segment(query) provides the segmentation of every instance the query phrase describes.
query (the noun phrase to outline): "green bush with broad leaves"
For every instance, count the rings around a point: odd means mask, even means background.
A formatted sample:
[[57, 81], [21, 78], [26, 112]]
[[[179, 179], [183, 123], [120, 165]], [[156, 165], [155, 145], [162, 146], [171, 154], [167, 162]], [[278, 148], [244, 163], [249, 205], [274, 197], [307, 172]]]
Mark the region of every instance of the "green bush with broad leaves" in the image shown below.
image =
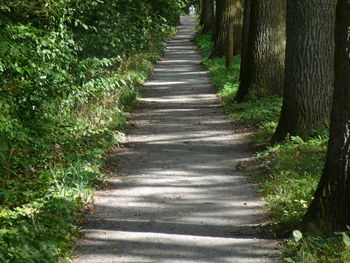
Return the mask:
[[105, 180], [100, 170], [106, 149], [116, 144], [124, 121], [137, 96], [139, 88], [146, 78], [163, 47], [163, 43], [175, 32], [174, 27], [179, 21], [179, 13], [183, 5], [181, 1], [159, 0], [2, 0], [0, 4], [0, 226], [0, 262], [6, 263], [57, 262], [68, 262], [73, 240], [78, 236], [77, 225], [82, 217], [81, 208], [89, 202], [92, 191]]

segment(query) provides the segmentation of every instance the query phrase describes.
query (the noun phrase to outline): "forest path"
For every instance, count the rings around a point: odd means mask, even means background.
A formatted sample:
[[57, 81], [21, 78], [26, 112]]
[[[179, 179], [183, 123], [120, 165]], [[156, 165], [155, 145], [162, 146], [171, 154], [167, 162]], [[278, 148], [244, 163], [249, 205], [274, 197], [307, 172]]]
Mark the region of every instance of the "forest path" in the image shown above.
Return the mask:
[[235, 169], [236, 163], [250, 156], [242, 134], [234, 133], [234, 128], [221, 109], [219, 101], [209, 80], [208, 73], [200, 67], [201, 57], [191, 40], [195, 32], [195, 20], [184, 16], [178, 34], [168, 43], [165, 55], [158, 63], [151, 78], [144, 86], [143, 96], [130, 121], [133, 127], [129, 130], [122, 147], [112, 154], [109, 166], [118, 175], [109, 179], [111, 185], [108, 190], [98, 193], [95, 198], [96, 212], [90, 216], [83, 230], [84, 236], [78, 243], [78, 253], [75, 263], [159, 262], [172, 263], [270, 262], [276, 262], [278, 242], [259, 235], [258, 227], [264, 219], [261, 206], [251, 184], [247, 180], [247, 175]]

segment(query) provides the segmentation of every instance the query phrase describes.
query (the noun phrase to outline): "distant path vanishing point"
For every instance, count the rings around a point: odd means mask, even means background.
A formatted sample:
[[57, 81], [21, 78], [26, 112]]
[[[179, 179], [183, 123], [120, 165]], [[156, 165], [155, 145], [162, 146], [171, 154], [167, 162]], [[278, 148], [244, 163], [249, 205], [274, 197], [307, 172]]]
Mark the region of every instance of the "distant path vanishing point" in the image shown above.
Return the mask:
[[121, 148], [112, 153], [109, 163], [110, 169], [117, 175], [109, 179], [111, 185], [108, 190], [96, 194], [96, 212], [90, 216], [83, 230], [84, 236], [78, 243], [78, 253], [74, 263], [130, 263], [153, 262], [176, 263], [210, 263], [233, 262], [243, 263], [278, 262], [278, 242], [260, 235], [257, 228], [264, 221], [260, 203], [251, 183], [247, 179], [247, 175], [235, 169], [236, 164], [249, 156], [248, 148], [242, 134], [236, 133], [229, 119], [222, 111], [220, 103], [210, 82], [207, 72], [200, 67], [201, 57], [191, 40], [195, 32], [195, 22], [194, 18], [182, 17], [178, 33], [167, 45], [165, 55], [158, 63], [151, 78], [144, 86], [143, 96], [130, 121], [133, 127], [129, 129]]

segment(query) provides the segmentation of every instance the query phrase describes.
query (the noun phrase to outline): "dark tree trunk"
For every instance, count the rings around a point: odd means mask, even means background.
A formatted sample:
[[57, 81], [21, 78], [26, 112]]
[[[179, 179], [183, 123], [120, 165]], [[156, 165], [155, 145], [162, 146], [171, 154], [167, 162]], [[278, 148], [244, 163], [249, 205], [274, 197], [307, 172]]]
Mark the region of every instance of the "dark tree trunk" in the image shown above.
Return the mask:
[[215, 42], [217, 34], [217, 23], [216, 25], [217, 19], [217, 3], [216, 5], [217, 0], [212, 0], [212, 18], [213, 16], [212, 23], [211, 36], [211, 40]]
[[204, 10], [205, 12], [204, 5], [204, 1], [206, 0], [200, 0], [200, 18], [199, 25], [203, 25], [204, 23]]
[[350, 17], [350, 2], [346, 0], [338, 0], [336, 16], [335, 43], [335, 87], [334, 91], [329, 143], [326, 162], [324, 170], [313, 200], [303, 220], [303, 224], [308, 232], [315, 233], [332, 234], [337, 231], [342, 231], [346, 230], [346, 225], [350, 226], [350, 41], [349, 37]]
[[212, 38], [213, 42], [215, 43], [218, 37], [219, 28], [220, 22], [222, 18], [223, 12], [223, 0], [215, 0], [215, 25], [216, 29], [214, 31], [213, 29]]
[[203, 25], [202, 32], [204, 34], [206, 34], [210, 32], [212, 28], [213, 16], [213, 12], [212, 8], [213, 6], [212, 1], [214, 0], [203, 0], [203, 17], [202, 21]]
[[251, 82], [250, 74], [252, 74], [253, 66], [253, 52], [252, 43], [248, 41], [249, 37], [250, 29], [249, 31], [250, 25], [250, 20], [255, 18], [250, 18], [251, 10], [251, 0], [245, 0], [244, 3], [243, 27], [242, 30], [242, 45], [241, 54], [240, 77], [240, 85], [235, 97], [235, 101], [242, 102], [246, 94], [248, 93]]
[[239, 54], [240, 52], [241, 41], [242, 19], [243, 18], [242, 11], [242, 0], [222, 0], [222, 6], [221, 8], [222, 14], [221, 14], [218, 26], [218, 33], [213, 50], [211, 57], [223, 56], [226, 55], [227, 47], [227, 34], [229, 25], [233, 23], [234, 51], [234, 55]]
[[227, 37], [227, 41], [226, 58], [226, 67], [228, 67], [232, 65], [233, 64], [234, 44], [233, 39], [234, 41], [233, 33], [234, 35], [234, 28], [233, 24], [230, 24], [228, 27]]
[[[248, 47], [245, 55], [242, 59], [243, 64], [241, 78], [241, 83], [236, 96], [235, 100], [241, 102], [250, 89], [254, 89], [259, 95], [265, 96], [267, 95], [282, 94], [284, 83], [284, 70], [285, 48], [285, 9], [286, 0], [279, 1], [269, 0], [259, 0], [250, 2], [250, 7], [244, 11], [251, 14], [245, 19], [249, 25], [244, 29], [243, 41], [248, 42], [244, 45]], [[245, 4], [249, 7], [249, 1]]]
[[272, 139], [272, 143], [279, 142], [285, 139], [286, 135], [297, 136], [307, 140], [312, 130], [321, 129], [328, 127], [330, 114], [332, 92], [334, 80], [334, 60], [334, 28], [335, 6], [336, 1], [332, 0], [289, 0], [287, 3], [287, 35], [285, 81], [285, 87], [283, 99], [283, 106], [278, 126]]

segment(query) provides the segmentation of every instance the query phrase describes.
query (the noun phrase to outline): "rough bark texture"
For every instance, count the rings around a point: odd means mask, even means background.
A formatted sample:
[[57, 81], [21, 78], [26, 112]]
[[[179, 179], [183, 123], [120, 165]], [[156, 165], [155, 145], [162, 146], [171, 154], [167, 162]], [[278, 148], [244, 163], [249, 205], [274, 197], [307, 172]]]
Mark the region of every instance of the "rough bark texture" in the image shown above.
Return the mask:
[[216, 25], [217, 19], [217, 6], [216, 2], [217, 2], [216, 0], [212, 0], [212, 17], [213, 17], [212, 21], [211, 38], [212, 38], [211, 40], [215, 42], [217, 34], [217, 23]]
[[234, 40], [233, 36], [234, 32], [233, 33], [234, 28], [233, 24], [231, 24], [228, 26], [228, 30], [227, 35], [228, 33], [227, 41], [226, 58], [226, 67], [228, 67], [232, 65], [233, 63], [234, 43], [233, 40]]
[[286, 0], [281, 0], [277, 1], [273, 0], [258, 0], [254, 3], [253, 16], [256, 18], [251, 20], [252, 39], [248, 40], [253, 42], [253, 49], [255, 73], [252, 77], [252, 87], [261, 95], [282, 94], [284, 83], [284, 70], [285, 48], [285, 16]]
[[212, 35], [212, 39], [214, 43], [215, 43], [218, 37], [219, 28], [220, 22], [222, 18], [223, 12], [223, 4], [222, 0], [215, 0], [215, 25], [216, 29], [213, 31]]
[[285, 86], [282, 111], [277, 129], [272, 139], [272, 143], [282, 141], [288, 134], [291, 136], [298, 136], [304, 139], [308, 138], [312, 130], [328, 127], [331, 104], [331, 98], [334, 81], [334, 60], [334, 28], [335, 6], [336, 1], [332, 0], [289, 0], [287, 3], [287, 36], [286, 55]]
[[222, 13], [218, 22], [218, 33], [213, 50], [211, 57], [222, 56], [226, 55], [227, 43], [227, 34], [229, 25], [233, 23], [234, 30], [233, 28], [234, 35], [233, 33], [234, 41], [233, 39], [234, 45], [234, 55], [239, 54], [241, 46], [241, 35], [243, 15], [242, 0], [222, 0], [222, 5], [221, 9]]
[[250, 30], [250, 19], [254, 19], [254, 17], [250, 18], [251, 10], [251, 0], [244, 0], [244, 12], [243, 19], [242, 38], [241, 58], [240, 73], [240, 85], [235, 97], [235, 101], [240, 102], [244, 99], [245, 95], [248, 93], [250, 84], [251, 84], [251, 80], [250, 75], [252, 74], [253, 64], [252, 66], [253, 60], [252, 45], [248, 45], [252, 43], [248, 42]]
[[199, 25], [203, 25], [204, 23], [204, 9], [205, 11], [204, 6], [204, 0], [200, 0], [200, 18]]
[[210, 32], [212, 28], [213, 16], [213, 12], [212, 8], [213, 6], [212, 1], [214, 0], [203, 0], [203, 18], [202, 20], [203, 24], [202, 33], [206, 34]]
[[336, 231], [342, 231], [346, 230], [346, 226], [350, 224], [350, 123], [350, 41], [349, 37], [350, 17], [350, 2], [346, 0], [339, 0], [337, 6], [337, 12], [335, 36], [335, 84], [329, 141], [326, 164], [317, 190], [313, 200], [304, 218], [304, 224], [311, 233], [315, 233], [323, 232], [326, 234], [332, 234]]

